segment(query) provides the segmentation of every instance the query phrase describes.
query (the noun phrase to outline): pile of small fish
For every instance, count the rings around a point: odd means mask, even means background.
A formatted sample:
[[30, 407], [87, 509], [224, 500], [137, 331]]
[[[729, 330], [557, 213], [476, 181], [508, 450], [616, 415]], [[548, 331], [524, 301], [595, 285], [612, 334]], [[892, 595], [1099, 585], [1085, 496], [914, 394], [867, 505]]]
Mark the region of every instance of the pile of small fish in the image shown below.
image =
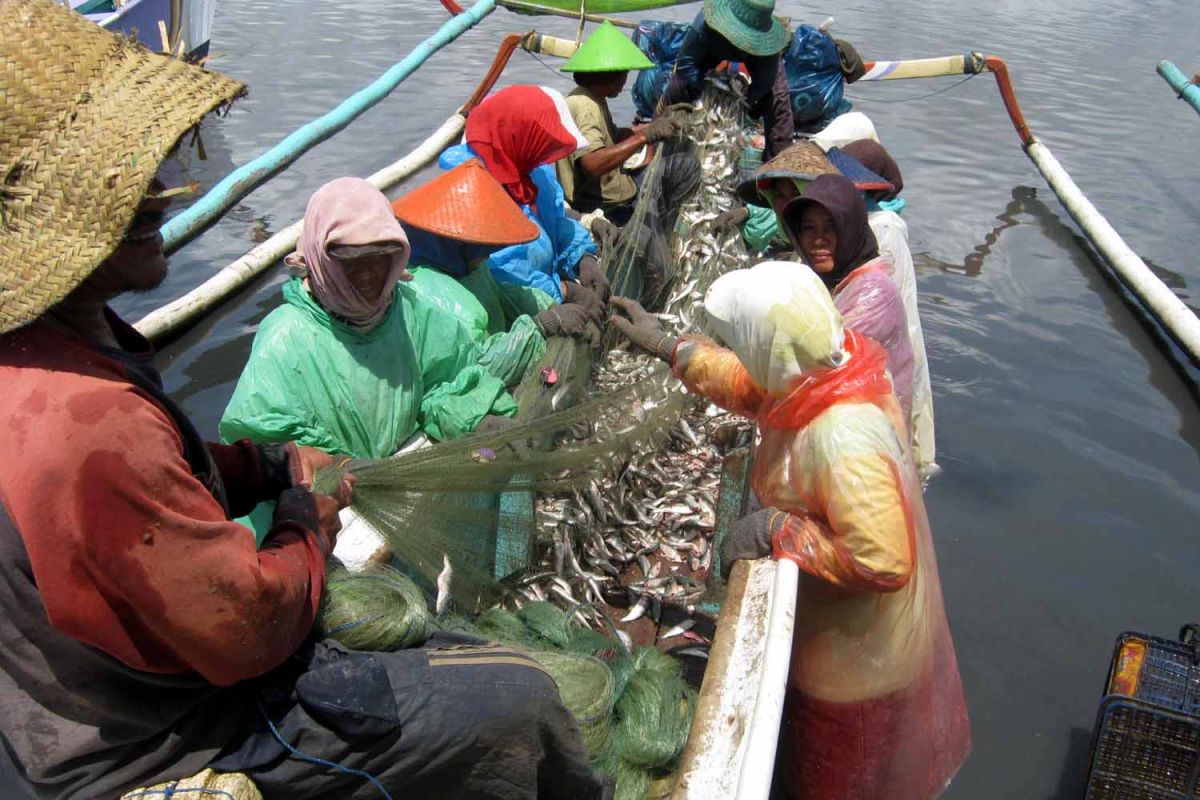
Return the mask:
[[[593, 390], [599, 396], [638, 381], [658, 381], [664, 397], [674, 396], [674, 402], [659, 403], [651, 413], [672, 413], [678, 418], [666, 442], [634, 455], [621, 467], [572, 494], [539, 498], [538, 510], [539, 541], [546, 558], [516, 589], [513, 601], [553, 600], [581, 621], [602, 628], [610, 624], [599, 609], [605, 604], [633, 605], [621, 622], [631, 622], [649, 611], [654, 615], [664, 601], [692, 610], [706, 590], [706, 581], [712, 564], [717, 495], [722, 461], [729, 451], [749, 441], [751, 422], [731, 415], [701, 399], [683, 395], [683, 389], [655, 358], [611, 348], [595, 371]], [[688, 131], [702, 165], [702, 186], [680, 212], [675, 244], [678, 274], [659, 318], [677, 334], [699, 332], [703, 324], [703, 294], [718, 275], [748, 265], [748, 254], [738, 230], [713, 231], [710, 221], [735, 205], [734, 183], [743, 146], [744, 100], [729, 90], [709, 85]], [[685, 634], [692, 621], [686, 619], [663, 636]]]

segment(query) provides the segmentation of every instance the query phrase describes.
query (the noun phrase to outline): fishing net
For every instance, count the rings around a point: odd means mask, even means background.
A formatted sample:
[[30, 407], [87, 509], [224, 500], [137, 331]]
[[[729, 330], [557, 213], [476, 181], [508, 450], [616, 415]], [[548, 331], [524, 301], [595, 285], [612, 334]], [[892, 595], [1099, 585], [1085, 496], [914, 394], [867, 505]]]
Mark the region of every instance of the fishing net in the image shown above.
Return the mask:
[[[603, 604], [605, 591], [623, 583], [621, 573], [636, 563], [642, 568], [643, 580], [627, 589], [683, 604], [696, 603], [706, 592], [705, 580], [712, 565], [717, 492], [723, 458], [747, 443], [752, 425], [707, 403], [682, 397], [678, 403], [656, 407], [669, 437], [636, 447], [631, 455], [572, 491], [540, 498], [538, 509], [539, 539], [551, 545], [541, 566], [547, 574], [566, 581], [576, 602]], [[744, 141], [744, 100], [720, 84], [708, 84], [687, 130], [702, 168], [701, 187], [681, 209], [672, 248], [677, 275], [668, 289], [659, 317], [670, 331], [680, 334], [702, 330], [704, 292], [720, 274], [750, 265], [749, 254], [738, 230], [712, 230], [711, 220], [738, 203], [734, 192]], [[664, 392], [677, 383], [655, 358], [611, 348], [596, 368], [591, 389], [601, 398], [631, 385], [659, 385]], [[615, 285], [637, 270], [637, 253], [619, 246], [603, 255]], [[648, 557], [686, 566], [692, 575], [661, 574], [651, 577]], [[656, 161], [647, 167], [646, 181], [657, 180]], [[593, 613], [594, 625], [604, 622]]]
[[317, 625], [324, 636], [334, 638], [351, 649], [371, 651], [385, 651], [409, 647], [424, 641], [430, 630], [430, 618], [424, 595], [414, 582], [395, 569], [382, 565], [357, 573], [335, 568], [328, 571]]
[[593, 760], [600, 760], [606, 756], [611, 745], [614, 680], [611, 670], [600, 659], [575, 652], [534, 652], [534, 657], [556, 681], [562, 703], [577, 721], [585, 747]]
[[485, 553], [494, 551], [496, 525], [515, 525], [501, 505], [477, 503], [480, 493], [562, 490], [576, 485], [626, 459], [629, 452], [662, 439], [672, 415], [660, 413], [662, 408], [677, 409], [684, 395], [673, 381], [660, 380], [629, 385], [610, 395], [494, 433], [478, 434], [382, 460], [352, 462], [342, 468], [324, 470], [316, 476], [315, 491], [327, 491], [339, 480], [343, 469], [357, 476], [352, 510], [381, 535], [392, 552], [429, 592], [435, 586], [442, 592], [449, 577], [449, 592], [468, 610], [488, 606], [501, 595]]
[[535, 648], [547, 647], [563, 649], [567, 647], [571, 639], [571, 625], [565, 612], [551, 602], [543, 601], [524, 605], [515, 613], [526, 629], [528, 645]]
[[614, 733], [615, 752], [620, 759], [630, 765], [646, 770], [664, 769], [673, 765], [681, 754], [687, 738], [695, 703], [695, 692], [683, 681], [681, 664], [655, 648], [639, 648], [634, 655], [634, 671], [616, 704], [615, 710], [619, 721]]

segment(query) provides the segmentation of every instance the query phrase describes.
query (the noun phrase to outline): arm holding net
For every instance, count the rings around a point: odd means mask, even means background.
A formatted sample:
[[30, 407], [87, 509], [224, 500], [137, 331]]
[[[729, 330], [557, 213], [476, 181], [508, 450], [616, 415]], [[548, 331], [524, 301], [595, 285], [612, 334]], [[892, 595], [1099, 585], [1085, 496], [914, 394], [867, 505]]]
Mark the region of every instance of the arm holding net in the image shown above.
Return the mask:
[[730, 411], [753, 419], [766, 398], [764, 390], [756, 384], [733, 352], [717, 345], [707, 337], [692, 335], [680, 339], [674, 355], [672, 371], [691, 391]]

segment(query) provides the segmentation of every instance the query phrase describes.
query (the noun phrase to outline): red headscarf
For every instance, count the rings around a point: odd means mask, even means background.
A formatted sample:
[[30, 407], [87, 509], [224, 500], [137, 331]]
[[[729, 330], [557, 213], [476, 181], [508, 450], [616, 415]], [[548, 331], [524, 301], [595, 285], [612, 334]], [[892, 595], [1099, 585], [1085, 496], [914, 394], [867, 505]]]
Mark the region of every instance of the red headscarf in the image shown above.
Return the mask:
[[538, 192], [530, 177], [532, 170], [570, 155], [588, 143], [572, 119], [563, 96], [555, 90], [543, 87], [522, 85], [508, 87], [488, 97], [471, 112], [465, 125], [465, 141], [484, 163], [491, 175], [501, 183], [516, 202], [523, 205], [533, 205]]

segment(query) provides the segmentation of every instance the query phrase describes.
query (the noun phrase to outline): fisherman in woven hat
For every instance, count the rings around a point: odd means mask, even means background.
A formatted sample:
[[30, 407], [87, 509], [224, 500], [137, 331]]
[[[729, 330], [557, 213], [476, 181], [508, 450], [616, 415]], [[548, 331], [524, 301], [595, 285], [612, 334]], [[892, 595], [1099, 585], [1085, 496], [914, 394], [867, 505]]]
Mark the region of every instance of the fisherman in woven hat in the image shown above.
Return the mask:
[[487, 267], [487, 258], [498, 249], [536, 240], [539, 230], [477, 159], [471, 159], [393, 201], [391, 210], [404, 226], [412, 248], [410, 266], [414, 279], [407, 287], [457, 317], [481, 350], [479, 362], [511, 388], [519, 382], [530, 365], [541, 360], [548, 336], [555, 335], [584, 339], [597, 336], [606, 311], [604, 298], [575, 280], [563, 280], [563, 304], [536, 287], [498, 281]]
[[764, 155], [767, 159], [780, 152], [792, 142], [794, 126], [788, 82], [781, 55], [791, 36], [783, 23], [773, 15], [775, 0], [705, 0], [702, 13], [697, 16], [682, 42], [672, 75], [663, 94], [662, 101], [665, 105], [695, 101], [701, 94], [703, 78], [723, 61], [740, 62], [748, 69], [751, 80], [747, 99], [751, 115], [762, 119], [766, 135]]
[[[600, 209], [604, 214], [591, 225], [596, 238], [631, 248], [643, 278], [642, 300], [651, 300], [674, 273], [668, 245], [681, 205], [699, 186], [701, 175], [699, 160], [680, 141], [682, 127], [679, 117], [691, 108], [685, 104], [667, 108], [647, 124], [631, 128], [616, 128], [607, 101], [620, 95], [630, 72], [654, 66], [644, 53], [609, 22], [603, 22], [560, 69], [573, 74], [577, 88], [566, 97], [568, 110], [589, 144], [557, 163], [557, 173], [568, 203], [585, 214]], [[654, 168], [630, 173], [623, 165], [640, 150], [655, 143], [662, 151]]]
[[[603, 792], [552, 682], [531, 659], [507, 650], [441, 642], [398, 653], [361, 654], [309, 638], [323, 592], [325, 566], [351, 486], [344, 482], [332, 497], [310, 492], [311, 470], [329, 460], [303, 448], [208, 445], [164, 390], [148, 342], [106, 306], [111, 297], [161, 282], [166, 266], [159, 230], [167, 200], [155, 172], [179, 139], [213, 109], [240, 95], [242, 84], [119, 39], [50, 0], [0, 0], [0, 383], [0, 421], [6, 432], [0, 478], [0, 758], [16, 764], [2, 769], [45, 798], [112, 798], [133, 787], [181, 778], [206, 767], [248, 773], [267, 798], [351, 797], [373, 792], [366, 771], [399, 795], [530, 797], [546, 786], [561, 797], [598, 797]], [[266, 498], [277, 500], [273, 529], [261, 551], [231, 516]]]

